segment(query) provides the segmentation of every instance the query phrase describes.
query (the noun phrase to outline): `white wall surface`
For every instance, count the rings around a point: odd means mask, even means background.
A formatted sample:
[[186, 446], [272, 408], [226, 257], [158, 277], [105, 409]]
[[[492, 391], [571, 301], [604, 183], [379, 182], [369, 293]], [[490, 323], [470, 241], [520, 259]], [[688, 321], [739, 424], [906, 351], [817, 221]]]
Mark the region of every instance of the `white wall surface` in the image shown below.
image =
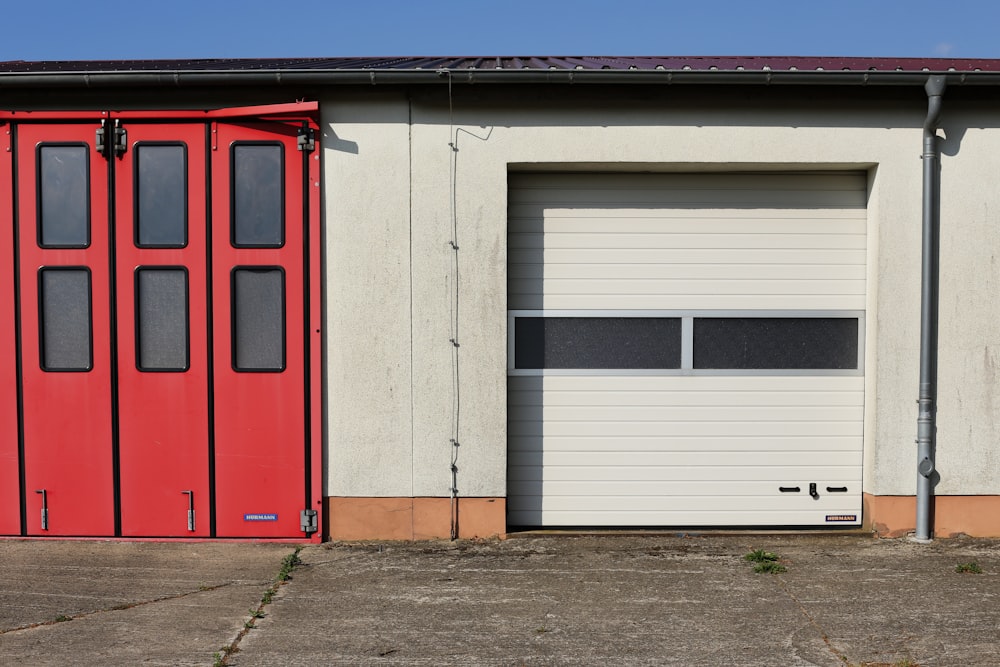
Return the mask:
[[[879, 495], [914, 494], [919, 330], [922, 123], [927, 109], [923, 93], [878, 101], [862, 90], [838, 90], [821, 99], [803, 92], [739, 91], [702, 99], [694, 88], [661, 92], [637, 89], [591, 93], [578, 87], [506, 89], [455, 86], [451, 115], [447, 86], [410, 92], [388, 88], [338, 91], [323, 102], [326, 255], [325, 259], [328, 439], [327, 495], [341, 496], [448, 496], [455, 409], [453, 352], [454, 278], [452, 240], [452, 192], [456, 211], [458, 256], [459, 494], [465, 496], [505, 496], [506, 429], [507, 173], [521, 170], [680, 171], [861, 169], [869, 171], [865, 408], [865, 491]], [[1000, 133], [993, 118], [949, 107], [946, 96], [945, 153], [942, 170], [941, 351], [938, 432], [939, 494], [1000, 494], [1000, 386], [1000, 308], [997, 304], [1000, 188], [993, 187], [1000, 169]]]

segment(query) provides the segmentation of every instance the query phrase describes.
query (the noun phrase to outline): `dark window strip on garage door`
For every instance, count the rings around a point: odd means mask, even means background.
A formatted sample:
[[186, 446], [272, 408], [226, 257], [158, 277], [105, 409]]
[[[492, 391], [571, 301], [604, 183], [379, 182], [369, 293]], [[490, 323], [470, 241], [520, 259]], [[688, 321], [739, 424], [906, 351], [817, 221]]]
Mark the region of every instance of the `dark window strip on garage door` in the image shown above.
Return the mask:
[[741, 374], [862, 374], [864, 314], [856, 311], [776, 311], [758, 312], [736, 311], [626, 311], [510, 311], [509, 367], [512, 374], [537, 374], [551, 371], [573, 373], [620, 371], [625, 373], [708, 374], [735, 372]]

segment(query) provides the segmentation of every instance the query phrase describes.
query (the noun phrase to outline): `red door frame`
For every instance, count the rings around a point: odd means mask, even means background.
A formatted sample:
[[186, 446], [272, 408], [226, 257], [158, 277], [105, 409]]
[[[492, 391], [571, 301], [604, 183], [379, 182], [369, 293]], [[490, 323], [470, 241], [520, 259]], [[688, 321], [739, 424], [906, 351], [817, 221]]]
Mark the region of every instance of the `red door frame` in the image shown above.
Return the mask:
[[[302, 384], [304, 414], [299, 415], [302, 425], [304, 476], [300, 508], [315, 511], [317, 531], [304, 534], [298, 530], [296, 517], [296, 529], [290, 532], [284, 527], [276, 531], [260, 530], [260, 524], [253, 524], [253, 531], [227, 530], [225, 521], [222, 529], [214, 533], [222, 537], [245, 537], [317, 542], [321, 541], [324, 522], [322, 516], [322, 373], [323, 355], [321, 333], [321, 281], [320, 260], [321, 256], [320, 195], [321, 174], [318, 141], [301, 152], [296, 145], [285, 140], [286, 165], [301, 163], [302, 179], [301, 194], [298, 198], [298, 211], [286, 213], [286, 226], [301, 223], [298, 245], [300, 257], [298, 265], [301, 270], [298, 288], [287, 285], [286, 300], [299, 298], [291, 289], [301, 290], [301, 306], [297, 309], [301, 324], [293, 327], [289, 324], [289, 330], [302, 335], [299, 351], [302, 366], [297, 379]], [[202, 111], [134, 112], [0, 112], [0, 131], [6, 131], [16, 123], [29, 139], [32, 134], [30, 127], [47, 126], [54, 122], [64, 122], [68, 125], [83, 123], [90, 135], [102, 119], [134, 122], [131, 126], [138, 129], [146, 122], [192, 124], [203, 128], [205, 123], [214, 121], [212, 129], [242, 128], [253, 127], [257, 132], [267, 127], [286, 137], [306, 131], [310, 139], [319, 136], [318, 104], [313, 102], [291, 104]], [[0, 432], [0, 480], [5, 488], [21, 489], [20, 500], [28, 507], [19, 507], [17, 513], [9, 510], [15, 503], [4, 495], [0, 495], [0, 534], [42, 536], [53, 533], [39, 530], [37, 517], [33, 522], [32, 516], [40, 516], [40, 496], [35, 498], [32, 487], [40, 485], [32, 473], [37, 467], [37, 456], [30, 451], [33, 445], [29, 442], [20, 456], [19, 467], [29, 472], [21, 484], [11, 484], [7, 477], [11, 477], [11, 457], [17, 458], [16, 444], [10, 445], [11, 438]], [[58, 531], [65, 535], [98, 536], [151, 534], [161, 537], [165, 536], [162, 530], [145, 531], [129, 529], [127, 520], [123, 530], [109, 531], [108, 526], [108, 512], [101, 509], [99, 518], [83, 522], [80, 528], [68, 532]], [[12, 180], [10, 133], [5, 133], [8, 149], [0, 158], [0, 221], [13, 225], [11, 213], [13, 207], [10, 192], [2, 189]], [[26, 257], [20, 256], [16, 258], [21, 266], [19, 277], [22, 286], [29, 273], [36, 270], [39, 260], [66, 265], [65, 250], [37, 252], [28, 247]], [[3, 324], [5, 312], [10, 313], [14, 305], [3, 302], [3, 293], [13, 294], [13, 273], [9, 276], [0, 276], [0, 345], [0, 349], [13, 350], [14, 327], [10, 326], [5, 337]], [[33, 330], [24, 332], [22, 343], [24, 358], [28, 359], [32, 341], [37, 339], [37, 307], [25, 306], [22, 298], [21, 313], [22, 325]], [[105, 322], [110, 322], [110, 303], [93, 291], [92, 317], [95, 328], [93, 339], [96, 366], [99, 357], [100, 333], [97, 319], [106, 314]], [[18, 382], [6, 382], [0, 396], [0, 417], [9, 410], [15, 418], [2, 420], [4, 424], [17, 424], [16, 413], [19, 392], [10, 388], [18, 386]], [[19, 192], [21, 237], [30, 230], [24, 213], [32, 213], [32, 207], [25, 208], [25, 192]], [[127, 332], [119, 321], [119, 364], [121, 368], [130, 363], [129, 354], [122, 344]], [[106, 466], [107, 457], [101, 452], [95, 460], [86, 461], [88, 465], [110, 470], [116, 468], [117, 462]], [[126, 280], [122, 268], [128, 261], [121, 255], [116, 259], [119, 290]], [[230, 257], [239, 261], [247, 260], [252, 265], [257, 264], [261, 257], [247, 257], [245, 249]], [[91, 275], [91, 289], [102, 279], [106, 285], [109, 278], [106, 256], [105, 271], [101, 276]], [[94, 507], [90, 497], [79, 503], [82, 513], [91, 514]], [[226, 225], [215, 220], [213, 236], [229, 237], [224, 231]], [[92, 242], [87, 261], [98, 262], [99, 249]], [[205, 510], [199, 509], [199, 527], [195, 534], [187, 533], [188, 537], [204, 535], [202, 516]], [[101, 217], [106, 220], [108, 211], [92, 211], [92, 235], [96, 226], [93, 221]], [[159, 255], [145, 254], [157, 263], [168, 260], [169, 252]], [[210, 150], [219, 152], [218, 133], [213, 133]], [[89, 146], [92, 178], [99, 163], [95, 165], [93, 147]], [[217, 313], [221, 301], [225, 306], [228, 299], [216, 296], [214, 302]], [[34, 387], [32, 378], [22, 378], [23, 387]], [[118, 315], [125, 315], [121, 305], [124, 292], [119, 294]], [[119, 221], [117, 235], [121, 244], [124, 225]], [[19, 172], [29, 165], [21, 164], [27, 158], [18, 157]], [[98, 493], [108, 497], [110, 485], [103, 484], [104, 491]], [[0, 365], [0, 381], [9, 370]], [[33, 319], [36, 326], [24, 325], [25, 319]], [[193, 350], [195, 333], [193, 325], [190, 332]], [[122, 483], [122, 491], [128, 494], [128, 484]], [[25, 180], [22, 176], [18, 186], [23, 190]], [[120, 202], [116, 205], [120, 215], [124, 204]], [[28, 515], [27, 526], [22, 525], [24, 515]], [[37, 288], [32, 301], [37, 305]], [[27, 434], [33, 429], [25, 429], [22, 422], [22, 430]], [[103, 242], [107, 244], [107, 225]], [[123, 168], [120, 162], [116, 167], [120, 172]], [[101, 197], [93, 196], [92, 204]], [[189, 282], [189, 289], [194, 290], [194, 285]], [[9, 359], [18, 355], [8, 354]], [[32, 228], [30, 238], [35, 237]], [[0, 248], [0, 260], [4, 254]], [[125, 461], [126, 471], [130, 464]], [[87, 489], [94, 491], [91, 484]], [[30, 441], [36, 436], [32, 433]]]

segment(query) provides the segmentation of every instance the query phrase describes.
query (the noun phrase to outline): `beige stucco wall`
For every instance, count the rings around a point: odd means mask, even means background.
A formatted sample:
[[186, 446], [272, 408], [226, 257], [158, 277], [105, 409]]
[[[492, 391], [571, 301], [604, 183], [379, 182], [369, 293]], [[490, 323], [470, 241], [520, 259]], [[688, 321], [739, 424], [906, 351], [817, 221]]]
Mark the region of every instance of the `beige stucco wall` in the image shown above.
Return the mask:
[[[919, 325], [922, 94], [892, 96], [861, 91], [822, 93], [742, 91], [706, 95], [692, 88], [664, 91], [456, 87], [450, 114], [446, 84], [432, 89], [341, 89], [323, 101], [323, 128], [328, 441], [327, 496], [446, 496], [449, 491], [455, 404], [453, 351], [455, 300], [452, 201], [454, 195], [458, 263], [459, 493], [464, 496], [503, 496], [506, 492], [506, 179], [509, 169], [660, 170], [865, 169], [870, 180], [866, 362], [865, 491], [876, 495], [914, 494]], [[991, 187], [1000, 168], [1000, 135], [989, 115], [946, 106], [941, 259], [941, 378], [938, 434], [939, 494], [999, 494], [1000, 337], [996, 248], [1000, 247], [1000, 188]]]

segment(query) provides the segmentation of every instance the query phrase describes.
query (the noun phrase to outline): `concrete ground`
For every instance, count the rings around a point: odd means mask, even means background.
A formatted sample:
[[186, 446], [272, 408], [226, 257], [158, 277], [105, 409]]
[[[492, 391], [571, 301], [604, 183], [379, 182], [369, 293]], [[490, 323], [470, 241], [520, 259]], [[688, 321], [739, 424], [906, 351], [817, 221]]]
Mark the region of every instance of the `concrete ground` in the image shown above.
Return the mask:
[[[302, 562], [291, 569], [294, 545], [268, 544], [29, 541], [0, 541], [0, 664], [5, 665], [511, 665], [806, 665], [872, 667], [1000, 665], [1000, 540], [949, 539], [927, 545], [846, 535], [773, 535], [639, 536], [605, 535], [516, 538], [483, 542], [339, 543], [307, 546], [297, 554]], [[757, 548], [778, 554], [784, 573], [758, 573], [743, 556]], [[981, 573], [959, 573], [957, 566], [976, 564]]]

